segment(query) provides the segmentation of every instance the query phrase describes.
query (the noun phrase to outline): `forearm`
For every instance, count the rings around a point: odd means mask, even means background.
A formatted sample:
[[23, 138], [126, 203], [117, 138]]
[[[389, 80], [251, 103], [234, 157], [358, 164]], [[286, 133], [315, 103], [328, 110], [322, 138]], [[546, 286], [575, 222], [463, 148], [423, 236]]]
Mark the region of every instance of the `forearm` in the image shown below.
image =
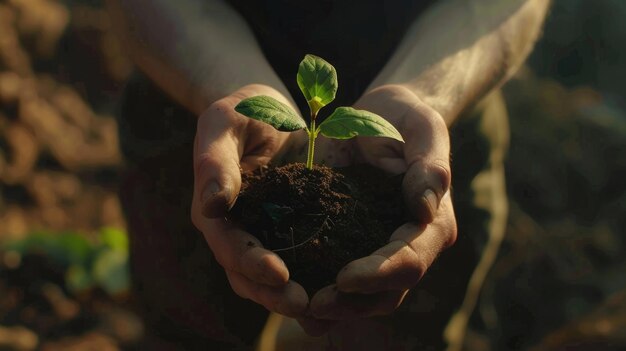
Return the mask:
[[370, 89], [386, 84], [400, 84], [410, 89], [423, 101], [439, 112], [449, 126], [458, 115], [495, 87], [508, 79], [526, 59], [540, 33], [542, 24], [548, 8], [549, 0], [452, 0], [443, 2], [437, 5], [413, 24], [390, 61], [371, 85]]
[[176, 1], [164, 0], [108, 0], [107, 4], [113, 19], [114, 25], [134, 62], [165, 91], [177, 101], [195, 113], [200, 114], [213, 102], [248, 84], [266, 84], [288, 97], [287, 90], [264, 57], [252, 33], [245, 22], [235, 10], [220, 0], [195, 1], [191, 0]]

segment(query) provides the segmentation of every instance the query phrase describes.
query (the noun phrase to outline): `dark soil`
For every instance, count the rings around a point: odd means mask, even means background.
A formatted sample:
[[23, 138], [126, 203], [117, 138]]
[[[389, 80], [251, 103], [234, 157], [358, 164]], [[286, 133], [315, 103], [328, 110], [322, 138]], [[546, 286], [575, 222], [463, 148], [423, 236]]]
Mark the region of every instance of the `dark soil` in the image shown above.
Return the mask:
[[238, 199], [230, 214], [231, 218], [241, 224], [261, 241], [265, 247], [278, 253], [289, 267], [291, 279], [303, 285], [310, 295], [326, 285], [333, 284], [338, 271], [350, 261], [366, 256], [386, 244], [391, 233], [406, 220], [403, 201], [400, 195], [402, 176], [391, 176], [378, 169], [364, 165], [334, 170], [324, 166], [315, 166], [313, 170], [307, 170], [304, 164], [291, 164], [285, 166], [264, 168], [243, 175], [242, 188]]
[[[0, 253], [0, 328], [5, 334], [4, 339], [0, 337], [0, 350], [44, 350], [48, 351], [67, 350], [138, 350], [143, 333], [143, 327], [139, 318], [131, 308], [132, 302], [128, 296], [111, 296], [99, 289], [85, 291], [77, 295], [65, 288], [65, 276], [67, 268], [51, 259], [43, 253], [30, 253], [21, 257], [16, 266], [6, 266], [7, 256]], [[8, 339], [5, 333], [10, 333], [13, 337]]]

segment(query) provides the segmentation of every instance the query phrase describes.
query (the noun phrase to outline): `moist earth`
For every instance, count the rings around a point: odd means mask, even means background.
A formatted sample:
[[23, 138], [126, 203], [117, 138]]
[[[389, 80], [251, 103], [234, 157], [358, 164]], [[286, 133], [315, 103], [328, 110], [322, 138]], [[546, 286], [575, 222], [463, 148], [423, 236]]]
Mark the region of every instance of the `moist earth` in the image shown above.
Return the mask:
[[277, 167], [264, 167], [252, 172], [243, 174], [241, 191], [236, 203], [229, 215], [232, 220], [243, 225], [246, 230], [259, 239], [265, 247], [277, 253], [285, 262], [290, 272], [290, 279], [302, 284], [310, 295], [325, 286], [334, 283], [338, 271], [349, 262], [368, 255], [386, 244], [392, 232], [407, 219], [401, 194], [402, 175], [390, 175], [374, 167], [363, 165], [333, 169], [319, 165], [310, 170], [300, 163]]

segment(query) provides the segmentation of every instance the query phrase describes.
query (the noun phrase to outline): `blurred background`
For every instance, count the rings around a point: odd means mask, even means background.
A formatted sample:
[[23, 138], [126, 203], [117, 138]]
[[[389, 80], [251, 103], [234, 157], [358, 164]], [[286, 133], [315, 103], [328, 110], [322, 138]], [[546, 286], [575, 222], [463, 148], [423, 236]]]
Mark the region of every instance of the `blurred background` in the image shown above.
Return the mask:
[[[118, 146], [117, 127], [113, 117], [118, 97], [133, 67], [111, 31], [111, 24], [99, 0], [0, 0], [0, 350], [136, 350], [144, 330], [132, 306], [128, 273], [128, 244], [116, 188], [122, 161]], [[485, 324], [468, 331], [467, 350], [626, 350], [626, 44], [626, 3], [622, 0], [555, 0], [542, 37], [526, 66], [504, 88], [513, 131], [506, 169], [511, 208], [507, 234], [497, 262], [490, 273], [477, 307]], [[507, 321], [497, 320], [495, 311], [506, 311]]]

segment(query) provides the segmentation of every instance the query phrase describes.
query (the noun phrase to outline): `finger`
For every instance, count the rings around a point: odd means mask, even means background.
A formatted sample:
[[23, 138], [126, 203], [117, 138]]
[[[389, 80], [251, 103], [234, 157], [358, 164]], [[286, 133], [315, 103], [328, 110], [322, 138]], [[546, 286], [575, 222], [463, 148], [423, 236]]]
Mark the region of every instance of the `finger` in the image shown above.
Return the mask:
[[296, 319], [297, 321], [306, 333], [310, 336], [316, 337], [321, 336], [328, 332], [328, 330], [337, 322], [330, 320], [322, 320], [310, 317], [304, 317]]
[[358, 294], [346, 293], [339, 291], [335, 285], [331, 285], [320, 290], [312, 299], [310, 306], [310, 310], [314, 317], [319, 319], [336, 320], [347, 320], [382, 315], [386, 315], [391, 313], [400, 305], [408, 290], [388, 291], [371, 294]]
[[408, 170], [404, 177], [402, 185], [404, 199], [407, 207], [414, 219], [421, 223], [429, 224], [433, 221], [440, 206], [442, 197], [448, 192], [451, 180], [450, 168], [448, 163], [439, 159], [433, 160], [421, 159], [417, 159], [410, 165]]
[[241, 174], [239, 161], [242, 153], [241, 147], [242, 131], [244, 130], [245, 120], [233, 112], [235, 101], [231, 98], [226, 98], [213, 103], [198, 120], [196, 139], [194, 150], [194, 196], [197, 196], [199, 206], [202, 214], [208, 218], [215, 218], [222, 217], [233, 205], [241, 186]]
[[403, 121], [408, 136], [404, 154], [408, 168], [402, 184], [405, 201], [409, 210], [416, 220], [422, 223], [431, 223], [434, 219], [443, 197], [448, 192], [451, 182], [451, 174], [449, 160], [450, 146], [448, 130], [444, 120], [439, 114], [424, 106], [418, 105], [408, 111]]
[[260, 284], [254, 282], [237, 272], [233, 271], [227, 271], [227, 276], [231, 286], [238, 295], [262, 305], [270, 311], [275, 312], [293, 318], [302, 317], [307, 309], [308, 303], [308, 296], [302, 286], [292, 281], [280, 287], [273, 287]]
[[337, 277], [337, 285], [339, 290], [343, 292], [373, 293], [384, 291], [409, 289], [416, 285], [439, 254], [456, 240], [456, 224], [451, 201], [449, 196], [445, 196], [439, 215], [435, 222], [428, 225], [412, 223], [407, 223], [400, 227], [392, 234], [389, 244], [376, 251], [371, 255], [351, 262], [340, 271]]
[[255, 282], [272, 286], [281, 286], [286, 284], [289, 279], [289, 272], [283, 260], [275, 253], [265, 249], [257, 238], [246, 232], [238, 228], [232, 227], [220, 220], [215, 220], [203, 219], [197, 225], [202, 231], [207, 242], [211, 248], [218, 263], [227, 270], [235, 271], [245, 276], [249, 279]]

